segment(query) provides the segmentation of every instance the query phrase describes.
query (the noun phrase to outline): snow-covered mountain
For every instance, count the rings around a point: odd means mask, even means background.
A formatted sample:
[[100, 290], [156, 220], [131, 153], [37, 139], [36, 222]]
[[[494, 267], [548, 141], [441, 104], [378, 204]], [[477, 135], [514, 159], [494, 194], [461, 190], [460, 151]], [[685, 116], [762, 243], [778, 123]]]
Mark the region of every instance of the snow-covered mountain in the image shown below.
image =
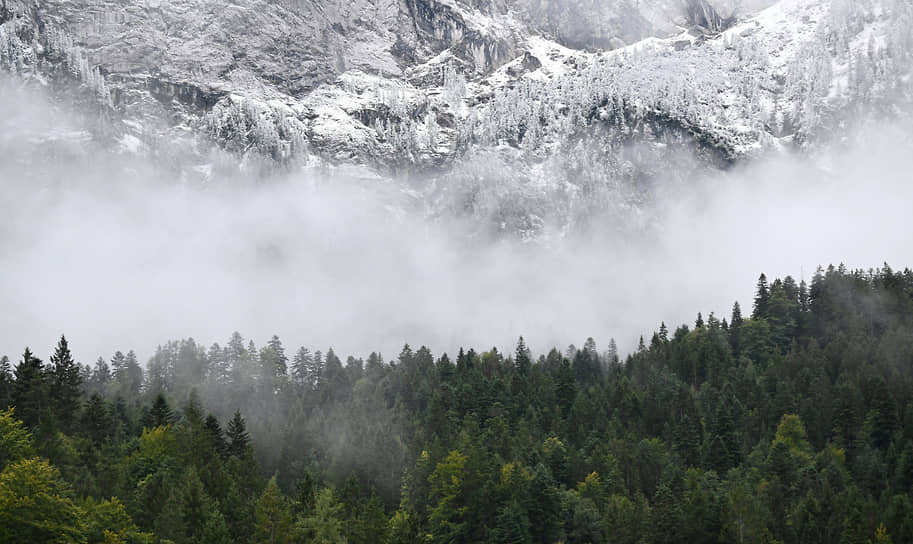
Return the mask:
[[0, 67], [55, 89], [71, 89], [105, 119], [98, 135], [129, 152], [177, 157], [184, 176], [208, 178], [215, 163], [278, 168], [355, 166], [399, 181], [432, 216], [454, 213], [487, 218], [486, 227], [537, 236], [551, 223], [562, 228], [585, 221], [592, 210], [628, 210], [646, 199], [655, 185], [685, 179], [702, 169], [726, 168], [737, 161], [784, 149], [811, 149], [836, 137], [859, 116], [909, 114], [913, 60], [913, 4], [906, 0], [665, 0], [652, 1], [516, 0], [119, 0], [2, 0], [0, 7]]

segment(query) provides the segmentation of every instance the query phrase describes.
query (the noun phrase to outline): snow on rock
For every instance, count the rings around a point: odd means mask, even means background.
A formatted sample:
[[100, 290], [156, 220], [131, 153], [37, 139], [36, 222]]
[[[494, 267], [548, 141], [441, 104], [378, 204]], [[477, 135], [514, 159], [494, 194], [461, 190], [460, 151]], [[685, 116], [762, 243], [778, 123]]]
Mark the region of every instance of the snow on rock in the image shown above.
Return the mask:
[[52, 87], [68, 81], [90, 102], [108, 112], [117, 146], [126, 153], [195, 153], [188, 175], [211, 179], [211, 144], [243, 158], [242, 165], [261, 160], [287, 167], [372, 169], [384, 179], [426, 177], [429, 214], [448, 209], [470, 210], [519, 232], [542, 234], [555, 214], [572, 223], [577, 210], [593, 206], [631, 208], [648, 195], [658, 161], [675, 161], [683, 152], [693, 154], [704, 168], [722, 168], [742, 158], [789, 147], [811, 148], [863, 110], [905, 111], [893, 105], [910, 103], [913, 60], [913, 6], [900, 0], [672, 0], [595, 3], [568, 19], [580, 2], [517, 0], [185, 0], [130, 2], [126, 0], [44, 0], [40, 3], [7, 0], [0, 14], [0, 68]]

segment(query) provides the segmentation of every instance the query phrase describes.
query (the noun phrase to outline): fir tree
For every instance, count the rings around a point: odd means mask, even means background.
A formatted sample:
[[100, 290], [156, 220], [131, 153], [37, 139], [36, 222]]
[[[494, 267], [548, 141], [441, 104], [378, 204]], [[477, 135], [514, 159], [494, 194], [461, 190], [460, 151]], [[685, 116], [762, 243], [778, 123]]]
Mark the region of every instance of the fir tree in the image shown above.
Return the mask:
[[101, 396], [97, 393], [93, 393], [86, 403], [81, 415], [81, 423], [82, 433], [96, 444], [102, 443], [108, 435], [110, 431], [110, 419], [108, 410]]
[[228, 454], [235, 457], [242, 458], [246, 456], [250, 447], [250, 437], [246, 430], [246, 423], [239, 411], [236, 411], [233, 417], [229, 422], [225, 433], [228, 439]]
[[82, 382], [79, 365], [74, 361], [65, 337], [61, 336], [55, 351], [50, 360], [52, 366], [49, 373], [51, 398], [54, 402], [55, 416], [64, 430], [69, 430], [78, 416], [78, 412], [81, 403], [80, 399]]
[[766, 275], [762, 273], [759, 278], [756, 287], [756, 292], [752, 316], [752, 319], [760, 319], [768, 317], [768, 308], [770, 293], [767, 281]]
[[25, 348], [22, 359], [14, 370], [15, 379], [12, 398], [17, 410], [17, 417], [23, 421], [29, 428], [40, 424], [42, 411], [49, 407], [45, 370], [41, 360], [33, 355], [29, 348]]
[[156, 395], [146, 420], [143, 425], [150, 428], [168, 425], [175, 421], [175, 417], [163, 393], [160, 392]]
[[515, 352], [515, 359], [514, 363], [518, 372], [521, 376], [525, 376], [529, 373], [531, 366], [530, 352], [526, 345], [522, 336], [521, 336], [518, 341]]

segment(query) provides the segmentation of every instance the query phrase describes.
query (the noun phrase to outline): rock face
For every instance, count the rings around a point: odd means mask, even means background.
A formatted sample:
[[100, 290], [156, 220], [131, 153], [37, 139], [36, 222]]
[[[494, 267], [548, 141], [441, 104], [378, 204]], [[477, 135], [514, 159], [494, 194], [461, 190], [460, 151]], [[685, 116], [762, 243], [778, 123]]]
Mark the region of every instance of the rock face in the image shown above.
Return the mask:
[[565, 195], [582, 195], [578, 201], [626, 206], [643, 198], [657, 174], [651, 165], [686, 154], [706, 168], [724, 168], [746, 156], [787, 147], [810, 146], [846, 121], [841, 112], [910, 96], [913, 55], [913, 9], [908, 2], [872, 0], [863, 6], [851, 0], [753, 0], [239, 0], [0, 0], [0, 68], [49, 85], [73, 82], [84, 99], [105, 110], [106, 133], [134, 149], [181, 157], [189, 172], [212, 172], [211, 145], [228, 151], [242, 166], [357, 165], [403, 182], [410, 192], [418, 180], [430, 180], [422, 190], [433, 209], [511, 210], [511, 219], [496, 220], [531, 233], [539, 222], [502, 201], [519, 198], [540, 211], [566, 207]]
[[4, 2], [0, 20], [9, 19], [14, 12], [29, 13], [36, 23], [64, 31], [84, 50], [91, 64], [128, 82], [130, 76], [151, 76], [159, 89], [167, 84], [198, 87], [200, 93], [258, 90], [264, 85], [288, 96], [301, 97], [349, 69], [395, 77], [447, 50], [472, 67], [473, 74], [487, 74], [521, 54], [522, 40], [532, 33], [543, 33], [570, 47], [610, 48], [620, 42], [629, 43], [651, 36], [665, 36], [689, 20], [719, 31], [717, 19], [732, 19], [737, 8], [729, 0], [725, 10], [708, 0], [673, 0], [653, 2], [643, 8], [627, 0], [588, 3], [577, 0], [339, 0], [143, 0], [136, 2], [124, 0], [48, 0], [33, 4], [13, 0]]

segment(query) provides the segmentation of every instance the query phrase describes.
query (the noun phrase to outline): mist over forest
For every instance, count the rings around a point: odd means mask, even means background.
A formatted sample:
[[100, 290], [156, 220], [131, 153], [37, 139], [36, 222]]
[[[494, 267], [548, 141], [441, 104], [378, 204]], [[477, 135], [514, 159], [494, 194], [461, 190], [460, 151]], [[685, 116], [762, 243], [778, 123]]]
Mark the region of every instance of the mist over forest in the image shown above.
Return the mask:
[[906, 242], [906, 206], [913, 191], [905, 175], [913, 164], [911, 129], [900, 125], [869, 126], [815, 157], [769, 157], [660, 188], [648, 207], [624, 217], [598, 217], [592, 222], [606, 226], [530, 242], [506, 235], [474, 234], [467, 218], [429, 217], [391, 182], [351, 179], [331, 171], [304, 171], [266, 177], [235, 174], [203, 184], [174, 177], [179, 168], [93, 145], [83, 152], [88, 129], [78, 115], [33, 89], [3, 86], [2, 171], [7, 202], [0, 234], [5, 280], [0, 287], [3, 308], [0, 341], [3, 353], [14, 354], [21, 344], [48, 345], [61, 333], [83, 337], [77, 355], [86, 362], [117, 349], [134, 349], [146, 358], [157, 344], [188, 335], [207, 345], [235, 330], [263, 340], [275, 334], [288, 341], [364, 355], [372, 351], [394, 354], [409, 341], [452, 353], [462, 345], [509, 347], [522, 334], [539, 350], [576, 343], [589, 336], [630, 349], [659, 322], [687, 321], [696, 308], [723, 315], [735, 300], [747, 301], [758, 270], [811, 277], [818, 265], [845, 261], [848, 266], [909, 262], [912, 250]]
[[0, 0], [0, 544], [122, 544], [888, 544], [913, 542], [913, 247], [909, 222], [913, 190], [913, 7], [909, 0], [231, 0]]

